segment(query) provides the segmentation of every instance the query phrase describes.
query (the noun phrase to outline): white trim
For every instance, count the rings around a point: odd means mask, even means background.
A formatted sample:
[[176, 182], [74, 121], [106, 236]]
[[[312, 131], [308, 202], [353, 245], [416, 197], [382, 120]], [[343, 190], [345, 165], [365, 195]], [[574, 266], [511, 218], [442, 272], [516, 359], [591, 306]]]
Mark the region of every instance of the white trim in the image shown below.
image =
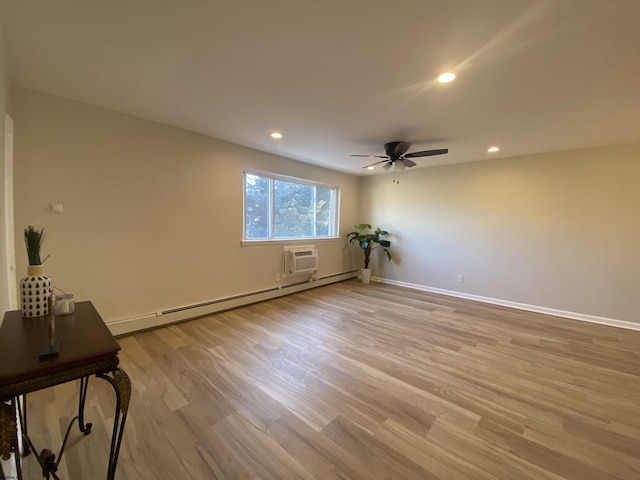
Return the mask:
[[339, 189], [338, 185], [329, 184], [322, 182], [285, 175], [267, 171], [248, 168], [244, 168], [244, 175], [249, 174], [255, 176], [259, 176], [264, 178], [268, 178], [287, 182], [311, 186], [318, 186], [331, 189]]
[[335, 242], [344, 240], [340, 237], [311, 237], [307, 238], [287, 239], [270, 239], [266, 240], [262, 239], [250, 240], [241, 240], [241, 246], [245, 247], [248, 246], [256, 246], [279, 245], [287, 246], [288, 245], [294, 246], [311, 242]]
[[113, 335], [124, 335], [159, 327], [212, 314], [218, 312], [232, 309], [271, 299], [338, 282], [357, 277], [357, 271], [352, 271], [326, 276], [315, 280], [287, 286], [275, 286], [262, 291], [247, 293], [226, 298], [213, 300], [193, 306], [182, 306], [171, 309], [167, 309], [159, 311], [113, 321], [106, 324]]
[[6, 280], [6, 286], [7, 290], [3, 293], [3, 297], [6, 293], [7, 306], [7, 310], [14, 310], [19, 308], [18, 300], [15, 252], [14, 201], [14, 120], [5, 112], [5, 131], [3, 132], [5, 137], [3, 174], [4, 190], [2, 202], [4, 210], [2, 213], [2, 224], [5, 236], [4, 240], [5, 250], [5, 264], [1, 273]]
[[[309, 240], [314, 241], [317, 239], [332, 239], [339, 238], [335, 235], [328, 237], [312, 237], [278, 238], [274, 237], [275, 223], [275, 192], [274, 181], [280, 181], [317, 188], [324, 188], [332, 191], [333, 206], [331, 214], [332, 228], [334, 234], [338, 232], [340, 227], [340, 212], [341, 190], [340, 186], [328, 184], [312, 180], [303, 179], [275, 173], [251, 169], [244, 169], [243, 174], [243, 229], [241, 243], [242, 246], [246, 246], [255, 241], [272, 241]], [[268, 238], [258, 239], [247, 238], [246, 210], [247, 208], [247, 175], [255, 176], [268, 179], [269, 183], [268, 222], [269, 220]], [[315, 223], [313, 229], [314, 234], [317, 232]]]
[[587, 322], [631, 330], [640, 331], [640, 323], [591, 315], [539, 306], [482, 296], [453, 291], [393, 280], [386, 279], [378, 277], [372, 277], [372, 281], [405, 287], [418, 290], [471, 300], [509, 307], [516, 309]]

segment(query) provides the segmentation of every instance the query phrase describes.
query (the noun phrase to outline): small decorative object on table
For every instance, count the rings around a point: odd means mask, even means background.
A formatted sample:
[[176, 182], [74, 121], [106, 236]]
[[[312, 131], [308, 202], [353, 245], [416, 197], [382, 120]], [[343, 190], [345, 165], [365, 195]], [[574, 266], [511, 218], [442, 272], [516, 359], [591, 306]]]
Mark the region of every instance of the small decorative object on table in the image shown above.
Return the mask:
[[57, 357], [59, 353], [61, 344], [61, 339], [55, 337], [55, 320], [53, 302], [53, 297], [51, 294], [48, 299], [48, 313], [46, 316], [48, 327], [48, 343], [40, 353], [38, 358], [41, 360]]
[[75, 306], [74, 295], [66, 293], [57, 287], [53, 287], [57, 290], [61, 292], [60, 294], [54, 293], [53, 296], [54, 296], [53, 313], [57, 316], [74, 314], [75, 310]]
[[52, 293], [51, 278], [45, 275], [42, 264], [48, 257], [41, 261], [40, 256], [40, 252], [44, 239], [44, 228], [39, 229], [33, 226], [30, 226], [24, 230], [24, 236], [29, 262], [27, 277], [22, 278], [20, 282], [21, 302], [21, 307], [22, 316], [29, 318], [45, 316], [48, 314], [48, 299]]

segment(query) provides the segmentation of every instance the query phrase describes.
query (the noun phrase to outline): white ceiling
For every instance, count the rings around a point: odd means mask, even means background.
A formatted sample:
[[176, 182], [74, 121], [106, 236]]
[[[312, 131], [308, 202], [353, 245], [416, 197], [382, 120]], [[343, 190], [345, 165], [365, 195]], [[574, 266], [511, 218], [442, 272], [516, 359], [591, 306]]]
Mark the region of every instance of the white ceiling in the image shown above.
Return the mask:
[[[10, 81], [14, 85], [57, 95], [182, 128], [306, 162], [358, 174], [371, 174], [362, 168], [370, 159], [352, 157], [348, 154], [382, 154], [385, 142], [400, 140], [414, 143], [410, 151], [449, 147], [449, 155], [416, 159], [419, 167], [593, 146], [640, 142], [640, 0], [108, 0], [1, 0]], [[433, 83], [438, 72], [447, 68], [458, 70], [458, 80], [446, 86]], [[285, 138], [276, 142], [268, 136], [272, 130], [280, 130]], [[503, 149], [490, 157], [485, 150], [494, 143]]]

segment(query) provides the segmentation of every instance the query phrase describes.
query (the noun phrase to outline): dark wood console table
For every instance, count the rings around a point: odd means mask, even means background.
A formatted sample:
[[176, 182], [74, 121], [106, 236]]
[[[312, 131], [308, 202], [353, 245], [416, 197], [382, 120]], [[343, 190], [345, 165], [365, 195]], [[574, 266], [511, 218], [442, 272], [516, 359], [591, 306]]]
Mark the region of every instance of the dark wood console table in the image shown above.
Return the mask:
[[[18, 433], [16, 417], [20, 420], [24, 443], [24, 456], [33, 450], [43, 471], [43, 477], [57, 479], [56, 471], [62, 457], [67, 438], [73, 424], [77, 419], [81, 433], [90, 434], [92, 424], [84, 422], [84, 408], [90, 375], [104, 379], [112, 385], [116, 395], [116, 409], [108, 465], [107, 480], [114, 480], [118, 456], [126, 419], [131, 392], [131, 386], [128, 376], [118, 365], [119, 345], [92, 304], [88, 302], [76, 302], [74, 314], [55, 317], [55, 337], [62, 341], [58, 357], [40, 360], [38, 355], [48, 343], [48, 323], [46, 317], [32, 318], [21, 318], [21, 311], [6, 312], [0, 331], [0, 457], [6, 459], [15, 454], [17, 477], [21, 479], [21, 464], [18, 449]], [[27, 421], [26, 394], [38, 390], [64, 383], [73, 380], [80, 380], [78, 413], [69, 426], [57, 459], [51, 450], [45, 449], [38, 453], [28, 436]]]

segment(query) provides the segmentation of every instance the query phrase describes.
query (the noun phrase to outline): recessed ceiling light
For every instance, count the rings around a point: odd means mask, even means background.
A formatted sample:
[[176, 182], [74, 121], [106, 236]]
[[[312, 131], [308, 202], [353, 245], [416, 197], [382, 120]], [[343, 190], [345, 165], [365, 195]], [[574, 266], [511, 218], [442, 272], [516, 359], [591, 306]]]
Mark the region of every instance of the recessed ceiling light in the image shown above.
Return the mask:
[[501, 149], [497, 146], [492, 146], [486, 150], [488, 151], [486, 152], [493, 153], [497, 152]]
[[450, 70], [447, 70], [438, 75], [437, 80], [440, 83], [448, 83], [452, 81], [456, 78], [456, 73]]
[[368, 166], [367, 169], [369, 170], [373, 170], [376, 168], [373, 166]]
[[282, 138], [282, 134], [279, 132], [273, 132], [269, 135], [274, 139], [280, 139]]

